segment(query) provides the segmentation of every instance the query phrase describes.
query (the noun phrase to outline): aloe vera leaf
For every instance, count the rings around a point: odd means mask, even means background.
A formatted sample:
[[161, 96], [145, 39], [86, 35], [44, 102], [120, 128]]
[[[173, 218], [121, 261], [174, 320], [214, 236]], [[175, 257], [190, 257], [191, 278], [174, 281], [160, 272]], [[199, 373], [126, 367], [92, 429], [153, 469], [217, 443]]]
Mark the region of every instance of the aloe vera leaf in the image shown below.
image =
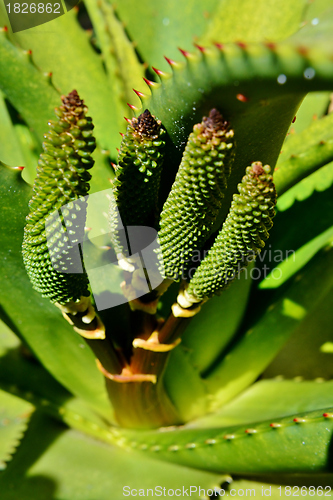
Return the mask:
[[122, 431], [119, 443], [127, 449], [136, 449], [147, 455], [155, 458], [205, 470], [235, 474], [244, 474], [277, 472], [300, 473], [326, 472], [330, 470], [330, 456], [329, 452], [333, 428], [333, 418], [332, 407], [319, 410], [291, 415], [287, 417], [255, 423], [248, 426], [237, 426], [199, 429], [179, 428], [168, 432], [154, 431], [144, 431], [139, 434], [128, 431]]
[[333, 114], [330, 114], [318, 120], [313, 121], [310, 126], [303, 131], [290, 137], [283, 148], [282, 152], [279, 157], [274, 174], [274, 179], [278, 193], [281, 195], [305, 177], [327, 164], [333, 160]]
[[[316, 377], [320, 380], [333, 378], [333, 370], [332, 366], [333, 356], [332, 329], [332, 306], [333, 292], [324, 297], [315, 308], [308, 316], [306, 322], [302, 322], [290, 339], [267, 368], [264, 373], [264, 377], [267, 378], [278, 376], [283, 376], [287, 378], [297, 377], [307, 379], [312, 379]], [[317, 390], [320, 391], [319, 385]]]
[[30, 416], [34, 408], [31, 404], [5, 392], [0, 389], [0, 466], [0, 470], [5, 469], [7, 462], [11, 460], [20, 442], [28, 424]]
[[60, 311], [33, 290], [23, 267], [21, 248], [25, 215], [28, 209], [28, 201], [31, 196], [31, 190], [21, 178], [17, 170], [1, 167], [1, 208], [0, 215], [2, 227], [8, 227], [9, 223], [11, 230], [2, 232], [1, 243], [0, 273], [2, 277], [0, 286], [1, 306], [1, 317], [8, 324], [23, 338], [55, 378], [74, 394], [85, 400], [98, 411], [106, 415], [110, 415], [110, 408], [105, 390], [103, 377], [96, 367], [94, 357], [92, 353], [72, 328], [62, 317]]
[[[205, 372], [228, 344], [234, 334], [237, 330], [244, 314], [251, 285], [251, 281], [245, 274], [241, 274], [231, 287], [226, 290], [218, 297], [214, 297], [205, 304], [199, 314], [196, 315], [191, 322], [190, 326], [185, 332], [182, 338], [182, 346], [188, 353], [188, 357], [190, 362], [199, 373]], [[211, 327], [207, 329], [207, 321], [208, 321]]]
[[[331, 20], [321, 21], [325, 32], [318, 45], [312, 38], [316, 36], [311, 29], [309, 34], [311, 46], [307, 45], [306, 33], [301, 37], [277, 44], [275, 50], [261, 44], [247, 45], [228, 44], [221, 48], [210, 48], [205, 51], [187, 55], [186, 63], [171, 63], [173, 76], [161, 74], [161, 84], [151, 86], [152, 96], [144, 101], [144, 106], [161, 119], [170, 136], [174, 149], [170, 151], [170, 159], [167, 172], [164, 177], [162, 198], [170, 188], [170, 179], [174, 175], [179, 162], [180, 152], [184, 146], [192, 126], [207, 112], [207, 108], [213, 105], [226, 116], [235, 131], [235, 138], [242, 147], [238, 149], [225, 200], [225, 205], [220, 214], [219, 223], [224, 219], [233, 193], [244, 172], [244, 166], [257, 159], [274, 166], [278, 156], [284, 136], [299, 104], [307, 91], [322, 90], [331, 86], [329, 82], [331, 67], [325, 47], [331, 44], [330, 26]], [[311, 67], [315, 72], [316, 78], [305, 78], [304, 71]], [[298, 44], [307, 52], [306, 59], [301, 54]], [[239, 86], [233, 85], [236, 80]], [[317, 27], [312, 27], [315, 33]]]
[[333, 265], [333, 252], [330, 246], [317, 253], [315, 257], [303, 268], [302, 273], [295, 276], [287, 283], [280, 296], [274, 298], [262, 315], [253, 326], [243, 333], [241, 337], [224, 353], [224, 357], [217, 366], [206, 375], [207, 390], [214, 394], [213, 409], [230, 400], [252, 383], [269, 364], [292, 334], [301, 323], [307, 321], [307, 315], [329, 291], [332, 286], [332, 278], [329, 271]]
[[[25, 167], [22, 173], [22, 177], [28, 184], [32, 185], [36, 175], [36, 168], [40, 152], [40, 145], [34, 136], [25, 124], [19, 123], [15, 125], [15, 130], [24, 158], [24, 163], [23, 163]], [[13, 164], [12, 159], [9, 163]]]
[[189, 3], [185, 0], [173, 0], [166, 2], [160, 2], [158, 6], [153, 0], [145, 0], [138, 2], [131, 0], [124, 0], [120, 2], [114, 2], [116, 12], [124, 23], [131, 38], [137, 44], [138, 50], [144, 62], [150, 63], [163, 70], [168, 68], [163, 55], [176, 59], [178, 54], [177, 46], [191, 51], [192, 44], [204, 31], [207, 25], [207, 20], [214, 14], [214, 10], [218, 4], [218, 0], [206, 0], [202, 2], [195, 0]]
[[224, 42], [239, 41], [257, 42], [267, 40], [277, 41], [285, 38], [295, 32], [300, 26], [306, 1], [302, 0], [298, 0], [291, 3], [286, 0], [249, 0], [245, 3], [241, 0], [234, 0], [232, 3], [227, 0], [221, 0], [212, 17], [208, 22], [205, 33], [198, 42], [203, 44], [218, 41]]
[[[22, 48], [32, 51], [34, 61], [42, 71], [47, 73], [52, 72], [52, 80], [61, 93], [66, 95], [75, 88], [82, 97], [89, 108], [89, 114], [93, 116], [99, 143], [102, 148], [110, 149], [110, 153], [114, 156], [117, 145], [117, 137], [118, 131], [116, 121], [112, 119], [115, 99], [110, 87], [100, 58], [94, 51], [85, 32], [78, 23], [75, 10], [71, 10], [67, 14], [45, 24], [15, 34], [14, 39]], [[52, 113], [48, 115], [49, 120]]]
[[333, 383], [332, 381], [325, 382], [321, 380], [316, 381], [274, 380], [260, 380], [253, 385], [233, 400], [214, 413], [195, 420], [188, 425], [196, 428], [230, 426], [233, 425], [247, 425], [262, 420], [270, 420], [273, 422], [276, 418], [280, 418], [299, 413], [312, 411], [326, 407], [330, 405]]
[[278, 210], [283, 212], [291, 207], [295, 201], [302, 201], [310, 197], [316, 191], [321, 192], [331, 187], [333, 183], [333, 162], [331, 162], [317, 170], [303, 179], [278, 198], [277, 206]]
[[[156, 431], [128, 431], [107, 427], [103, 424], [88, 420], [79, 413], [72, 412], [65, 408], [61, 408], [61, 417], [74, 427], [112, 445], [116, 444], [132, 453], [133, 458], [138, 459], [135, 452], [139, 451], [155, 459], [160, 459], [199, 469], [218, 472], [245, 473], [249, 472], [260, 474], [274, 472], [294, 473], [327, 471], [329, 467], [329, 457], [327, 451], [330, 441], [333, 424], [331, 407], [313, 411], [308, 410], [316, 405], [322, 406], [329, 397], [331, 382], [323, 390], [313, 387], [320, 384], [309, 383], [301, 390], [296, 388], [297, 383], [279, 386], [278, 381], [273, 388], [271, 382], [261, 384], [258, 391], [254, 389], [254, 396], [249, 395], [248, 400], [239, 403], [239, 411], [244, 411], [243, 418], [248, 408], [250, 423], [237, 425], [237, 417], [232, 425], [200, 428], [190, 426], [178, 428], [160, 429]], [[290, 414], [291, 407], [282, 403], [270, 420], [253, 423], [252, 419], [261, 411], [256, 402], [272, 390], [277, 397], [283, 389], [287, 392], [287, 398], [293, 399], [295, 405], [295, 392], [301, 395], [301, 401], [296, 406], [303, 409], [302, 413]], [[236, 414], [237, 402], [229, 411], [227, 406], [225, 422]], [[289, 413], [288, 417], [280, 418], [285, 412]], [[262, 416], [268, 415], [263, 410]]]
[[117, 19], [112, 6], [105, 0], [97, 3], [92, 0], [85, 0], [85, 4], [94, 26], [102, 52], [103, 58], [107, 71], [109, 81], [117, 108], [118, 127], [119, 131], [124, 131], [125, 125], [123, 118], [128, 112], [127, 102], [132, 101], [134, 105], [140, 102], [133, 102], [133, 88], [139, 91], [143, 91], [145, 87], [143, 81], [144, 73], [144, 67], [140, 62], [136, 54], [134, 45], [129, 39], [125, 31], [123, 23]]
[[10, 42], [5, 31], [0, 29], [0, 88], [12, 104], [26, 121], [41, 142], [45, 129], [45, 125], [53, 114], [54, 107], [58, 104], [59, 94], [50, 82], [48, 78], [41, 73], [32, 63], [29, 54], [25, 51], [19, 49]]
[[24, 165], [24, 157], [21, 150], [19, 140], [17, 136], [15, 128], [12, 122], [5, 103], [3, 94], [0, 91], [0, 157], [3, 162], [11, 164], [16, 166], [20, 166]]
[[333, 226], [304, 245], [294, 252], [283, 261], [275, 267], [273, 271], [269, 274], [260, 282], [259, 287], [261, 289], [267, 289], [276, 288], [280, 286], [289, 279], [296, 273], [301, 270], [304, 265], [318, 252], [318, 250], [330, 242], [333, 242]]
[[209, 394], [205, 385], [197, 369], [192, 364], [187, 348], [179, 345], [172, 353], [168, 361], [166, 371], [163, 377], [163, 382], [166, 391], [170, 399], [174, 405], [182, 421], [186, 422], [199, 417], [207, 412], [207, 398], [209, 398]]
[[[163, 494], [163, 488], [183, 491], [183, 487], [189, 490], [190, 485], [207, 489], [216, 487], [224, 478], [219, 474], [194, 470], [176, 465], [157, 462], [152, 458], [140, 456], [135, 453], [129, 453], [115, 446], [108, 446], [72, 430], [65, 430], [63, 426], [48, 417], [39, 415], [34, 420], [12, 463], [0, 477], [0, 485], [3, 500], [24, 500], [54, 498], [65, 500], [87, 500], [91, 499], [110, 500], [110, 492], [112, 492], [112, 498], [119, 499], [129, 490], [138, 496], [141, 487], [141, 494], [150, 487], [149, 497], [155, 488]], [[199, 500], [201, 496], [193, 492], [191, 498]]]
[[289, 133], [286, 138], [286, 142], [295, 134], [297, 134], [301, 132], [311, 125], [313, 121], [322, 118], [327, 111], [329, 105], [330, 99], [330, 92], [314, 92], [307, 95], [304, 99], [294, 118], [296, 120], [290, 125]]
[[332, 7], [332, 3], [331, 0], [317, 0], [314, 2], [309, 2], [304, 12], [303, 24], [304, 23], [309, 23], [313, 25], [317, 25], [318, 17], [316, 17], [322, 15], [325, 11]]

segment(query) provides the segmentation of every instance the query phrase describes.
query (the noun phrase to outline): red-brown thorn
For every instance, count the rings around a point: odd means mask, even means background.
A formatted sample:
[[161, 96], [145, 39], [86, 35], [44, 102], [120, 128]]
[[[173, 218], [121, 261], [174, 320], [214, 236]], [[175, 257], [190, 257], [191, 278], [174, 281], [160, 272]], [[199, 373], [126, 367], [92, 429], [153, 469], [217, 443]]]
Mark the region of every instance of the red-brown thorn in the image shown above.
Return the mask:
[[194, 44], [195, 47], [202, 53], [206, 52], [207, 48], [206, 50], [206, 47], [201, 46], [197, 44]]
[[141, 98], [141, 97], [145, 97], [145, 94], [133, 88], [132, 90]]
[[156, 83], [145, 78], [143, 78], [143, 79], [148, 86], [152, 86]]
[[165, 56], [164, 57], [165, 59], [170, 66], [173, 66], [177, 64], [175, 61]]
[[178, 49], [186, 59], [187, 58], [191, 55], [190, 54], [189, 52], [185, 50], [180, 48], [179, 46]]

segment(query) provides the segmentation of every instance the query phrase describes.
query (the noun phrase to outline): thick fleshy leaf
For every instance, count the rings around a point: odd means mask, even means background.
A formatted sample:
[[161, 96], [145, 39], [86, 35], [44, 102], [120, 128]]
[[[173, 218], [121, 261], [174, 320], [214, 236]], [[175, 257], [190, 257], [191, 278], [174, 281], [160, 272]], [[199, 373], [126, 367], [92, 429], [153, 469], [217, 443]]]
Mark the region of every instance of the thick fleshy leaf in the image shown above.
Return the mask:
[[183, 488], [189, 492], [190, 487], [193, 487], [191, 498], [197, 499], [204, 498], [199, 493], [199, 487], [206, 490], [216, 487], [223, 481], [223, 477], [217, 474], [192, 470], [181, 466], [161, 463], [149, 457], [142, 457], [135, 452], [129, 453], [115, 446], [108, 446], [72, 430], [67, 430], [50, 418], [37, 416], [33, 421], [15, 458], [8, 468], [0, 477], [1, 500], [38, 500], [55, 498], [63, 500], [103, 500], [118, 499], [128, 496], [140, 496], [163, 495], [163, 488], [171, 494], [172, 490], [183, 495]]
[[164, 201], [179, 164], [180, 154], [194, 123], [199, 122], [212, 106], [216, 107], [230, 122], [235, 132], [235, 140], [238, 148], [223, 207], [215, 229], [224, 219], [237, 185], [244, 174], [244, 165], [248, 165], [255, 161], [260, 161], [274, 166], [279, 154], [282, 143], [290, 123], [305, 94], [310, 91], [329, 89], [333, 86], [333, 75], [331, 71], [330, 57], [332, 16], [328, 14], [317, 26], [305, 27], [298, 35], [276, 45], [252, 44], [228, 44], [185, 55], [187, 63], [175, 63], [171, 61], [172, 75], [160, 73], [161, 83], [149, 86], [152, 94], [148, 99], [143, 99], [143, 107], [149, 107], [150, 111], [162, 121], [170, 136], [168, 168], [162, 179], [162, 190], [161, 195]]
[[115, 149], [118, 145], [117, 136], [118, 131], [117, 124], [113, 119], [114, 97], [112, 93], [100, 58], [93, 49], [84, 30], [79, 25], [75, 11], [71, 9], [69, 13], [45, 24], [16, 33], [13, 38], [23, 49], [32, 51], [34, 61], [43, 72], [52, 74], [52, 80], [61, 93], [66, 95], [75, 88], [81, 95], [89, 109], [89, 114], [93, 117], [96, 128], [96, 135], [102, 148], [110, 149], [111, 154], [115, 156]]
[[332, 304], [333, 294], [332, 292], [323, 298], [314, 310], [307, 316], [307, 321], [303, 322], [296, 330], [294, 334], [270, 365], [264, 373], [265, 377], [283, 376], [287, 378], [298, 377], [308, 379], [318, 378], [320, 380], [333, 378], [333, 352], [332, 329]]
[[291, 253], [293, 254], [286, 258], [281, 264], [277, 265], [271, 273], [260, 282], [259, 288], [264, 289], [275, 288], [279, 287], [296, 273], [301, 270], [310, 259], [324, 246], [333, 240], [333, 226], [312, 240], [296, 251]]
[[212, 19], [208, 21], [206, 31], [204, 35], [198, 42], [205, 44], [217, 41], [223, 42], [238, 41], [246, 42], [273, 41], [281, 40], [292, 34], [299, 29], [306, 1], [304, 0], [296, 0], [291, 3], [287, 0], [248, 0], [244, 4], [243, 0], [234, 0], [231, 2], [227, 0], [220, 1]]
[[[11, 394], [0, 389], [0, 469], [6, 468], [6, 462], [10, 460], [21, 440], [29, 421], [30, 415], [34, 408], [30, 403]], [[8, 350], [14, 350], [19, 343], [18, 339], [2, 321], [0, 321], [0, 373], [3, 362], [2, 358], [6, 356]], [[0, 374], [0, 386], [2, 388], [2, 378]], [[10, 385], [13, 380], [9, 380]]]
[[277, 207], [279, 211], [284, 211], [290, 208], [296, 200], [298, 201], [302, 201], [310, 197], [314, 191], [322, 192], [332, 186], [333, 182], [333, 162], [332, 162], [314, 172], [310, 175], [303, 179], [281, 196], [278, 200]]
[[124, 28], [124, 24], [116, 17], [113, 7], [105, 0], [97, 3], [93, 0], [85, 0], [85, 4], [93, 24], [106, 68], [110, 87], [111, 87], [116, 111], [113, 121], [117, 122], [119, 131], [125, 131], [125, 122], [123, 118], [128, 112], [127, 102], [132, 102], [137, 105], [133, 100], [133, 88], [139, 91], [144, 91], [144, 85], [143, 79], [144, 73], [144, 66], [140, 63], [136, 53], [134, 44], [129, 40]]
[[[284, 211], [277, 211], [268, 245], [257, 258], [258, 276], [261, 282], [260, 287], [274, 287], [279, 286], [289, 277], [299, 271], [302, 267], [326, 241], [330, 239], [332, 220], [331, 214], [333, 209], [333, 190], [331, 186], [322, 192], [314, 192], [302, 201], [294, 201], [291, 207]], [[308, 178], [301, 181], [300, 185], [310, 179]], [[288, 196], [288, 191], [281, 199]], [[311, 175], [317, 175], [319, 172]], [[274, 270], [277, 266], [279, 269]]]
[[312, 411], [330, 406], [333, 385], [333, 381], [325, 382], [321, 379], [317, 381], [274, 380], [262, 380], [256, 383], [232, 401], [228, 403], [216, 412], [206, 416], [188, 424], [189, 427], [197, 428], [210, 427], [216, 427], [236, 425], [249, 425], [254, 422], [262, 420], [270, 420], [274, 422], [276, 418], [281, 418], [298, 413]]
[[21, 150], [19, 141], [14, 127], [12, 122], [5, 102], [3, 94], [0, 91], [0, 157], [2, 162], [10, 164], [14, 166], [24, 166], [24, 157]]
[[333, 113], [332, 113], [318, 120], [313, 121], [310, 126], [300, 133], [292, 135], [284, 145], [275, 169], [274, 177], [279, 196], [302, 179], [325, 165], [333, 160]]
[[190, 51], [194, 41], [202, 35], [207, 25], [207, 19], [214, 14], [215, 9], [219, 2], [215, 0], [207, 0], [203, 2], [196, 0], [190, 3], [185, 0], [173, 0], [159, 3], [158, 8], [155, 0], [145, 0], [138, 2], [131, 0], [125, 0], [115, 3], [116, 12], [125, 24], [130, 37], [135, 43], [143, 61], [165, 70], [167, 65], [163, 57], [165, 55], [172, 58], [177, 58], [179, 54], [177, 46]]
[[331, 443], [333, 431], [333, 417], [332, 408], [326, 408], [317, 411], [295, 414], [281, 419], [277, 417], [273, 422], [269, 421], [257, 422], [247, 426], [235, 426], [215, 428], [196, 429], [180, 428], [163, 432], [159, 431], [145, 431], [138, 433], [121, 431], [118, 443], [128, 449], [136, 449], [149, 456], [168, 461], [192, 467], [218, 472], [223, 472], [227, 471], [232, 474], [267, 473], [300, 473], [329, 472], [331, 467]]
[[0, 389], [0, 470], [6, 468], [6, 464], [11, 458], [19, 444], [28, 424], [31, 412], [34, 410], [33, 406], [29, 403], [5, 392]]
[[238, 340], [224, 353], [224, 357], [216, 367], [207, 374], [206, 382], [210, 392], [215, 392], [213, 407], [217, 407], [233, 398], [253, 382], [269, 364], [299, 325], [307, 322], [307, 315], [331, 289], [333, 282], [332, 274], [333, 258], [333, 251], [331, 246], [319, 252], [303, 269], [301, 273], [289, 280], [284, 289], [273, 299], [257, 322], [240, 336]]
[[[196, 315], [191, 322], [190, 326], [183, 335], [181, 344], [185, 352], [187, 352], [189, 360], [196, 370], [201, 373], [208, 369], [210, 366], [228, 344], [240, 325], [246, 307], [251, 285], [251, 280], [248, 274], [241, 274], [235, 282], [218, 297], [214, 297], [205, 304], [199, 314]], [[207, 323], [211, 325], [207, 329]]]
[[326, 113], [329, 105], [330, 99], [330, 92], [313, 92], [305, 97], [295, 117], [295, 121], [291, 125], [288, 136], [286, 137], [286, 141], [293, 137], [293, 135], [301, 132], [311, 125], [314, 120], [319, 119]]
[[53, 116], [53, 111], [56, 105], [58, 105], [59, 95], [57, 91], [46, 76], [37, 69], [31, 61], [30, 54], [26, 51], [19, 49], [10, 42], [6, 31], [0, 29], [0, 88], [12, 104], [26, 121], [41, 142], [47, 121]]
[[109, 406], [104, 386], [103, 378], [96, 368], [94, 357], [82, 339], [62, 317], [60, 311], [46, 299], [42, 299], [38, 293], [33, 290], [22, 263], [21, 247], [23, 236], [23, 229], [28, 206], [28, 201], [31, 196], [31, 190], [21, 178], [17, 171], [1, 167], [1, 208], [0, 213], [1, 227], [9, 229], [3, 231], [1, 238], [0, 276], [1, 318], [18, 334], [23, 337], [49, 371], [70, 391], [86, 400], [95, 408], [107, 415]]

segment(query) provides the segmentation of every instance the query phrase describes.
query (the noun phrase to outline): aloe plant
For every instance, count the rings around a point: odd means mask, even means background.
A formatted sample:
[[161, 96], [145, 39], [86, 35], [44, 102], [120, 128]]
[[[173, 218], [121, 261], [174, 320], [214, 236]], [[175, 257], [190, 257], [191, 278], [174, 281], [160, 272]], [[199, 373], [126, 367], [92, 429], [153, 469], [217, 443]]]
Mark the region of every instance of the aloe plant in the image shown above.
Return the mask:
[[[1, 177], [0, 316], [0, 477], [1, 499], [107, 499], [133, 495], [214, 498], [213, 488], [229, 496], [331, 496], [333, 414], [331, 355], [332, 242], [333, 118], [330, 92], [333, 88], [333, 12], [330, 1], [242, 0], [160, 2], [124, 0], [113, 5], [107, 0], [85, 0], [79, 8], [37, 27], [12, 34], [5, 10], [0, 5], [0, 173]], [[155, 240], [150, 256], [153, 270], [146, 264], [143, 246]]]

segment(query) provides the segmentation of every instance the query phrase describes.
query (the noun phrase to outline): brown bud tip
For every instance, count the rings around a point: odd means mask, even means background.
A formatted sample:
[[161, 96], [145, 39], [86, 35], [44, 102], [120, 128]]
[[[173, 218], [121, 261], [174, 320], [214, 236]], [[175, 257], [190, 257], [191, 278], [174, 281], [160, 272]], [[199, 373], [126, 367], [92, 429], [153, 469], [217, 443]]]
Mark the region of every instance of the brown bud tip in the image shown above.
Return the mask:
[[65, 108], [69, 110], [69, 109], [84, 106], [84, 101], [80, 99], [80, 98], [76, 90], [71, 91], [67, 96], [62, 96], [62, 101]]
[[202, 123], [197, 126], [200, 131], [200, 134], [210, 139], [215, 136], [219, 136], [227, 131], [229, 127], [229, 122], [223, 119], [222, 115], [220, 113], [217, 109], [214, 108], [209, 111], [209, 116], [203, 118]]
[[139, 135], [147, 137], [153, 137], [159, 134], [161, 123], [150, 113], [147, 108], [137, 119], [133, 117], [132, 124], [133, 128]]
[[209, 117], [204, 117], [203, 119], [203, 123], [206, 129], [212, 132], [216, 130], [220, 130], [227, 127], [228, 123], [229, 122], [225, 121], [220, 113], [217, 109], [214, 108], [210, 110]]
[[256, 175], [258, 176], [264, 174], [265, 172], [264, 170], [261, 162], [254, 162], [252, 165], [252, 172]]

